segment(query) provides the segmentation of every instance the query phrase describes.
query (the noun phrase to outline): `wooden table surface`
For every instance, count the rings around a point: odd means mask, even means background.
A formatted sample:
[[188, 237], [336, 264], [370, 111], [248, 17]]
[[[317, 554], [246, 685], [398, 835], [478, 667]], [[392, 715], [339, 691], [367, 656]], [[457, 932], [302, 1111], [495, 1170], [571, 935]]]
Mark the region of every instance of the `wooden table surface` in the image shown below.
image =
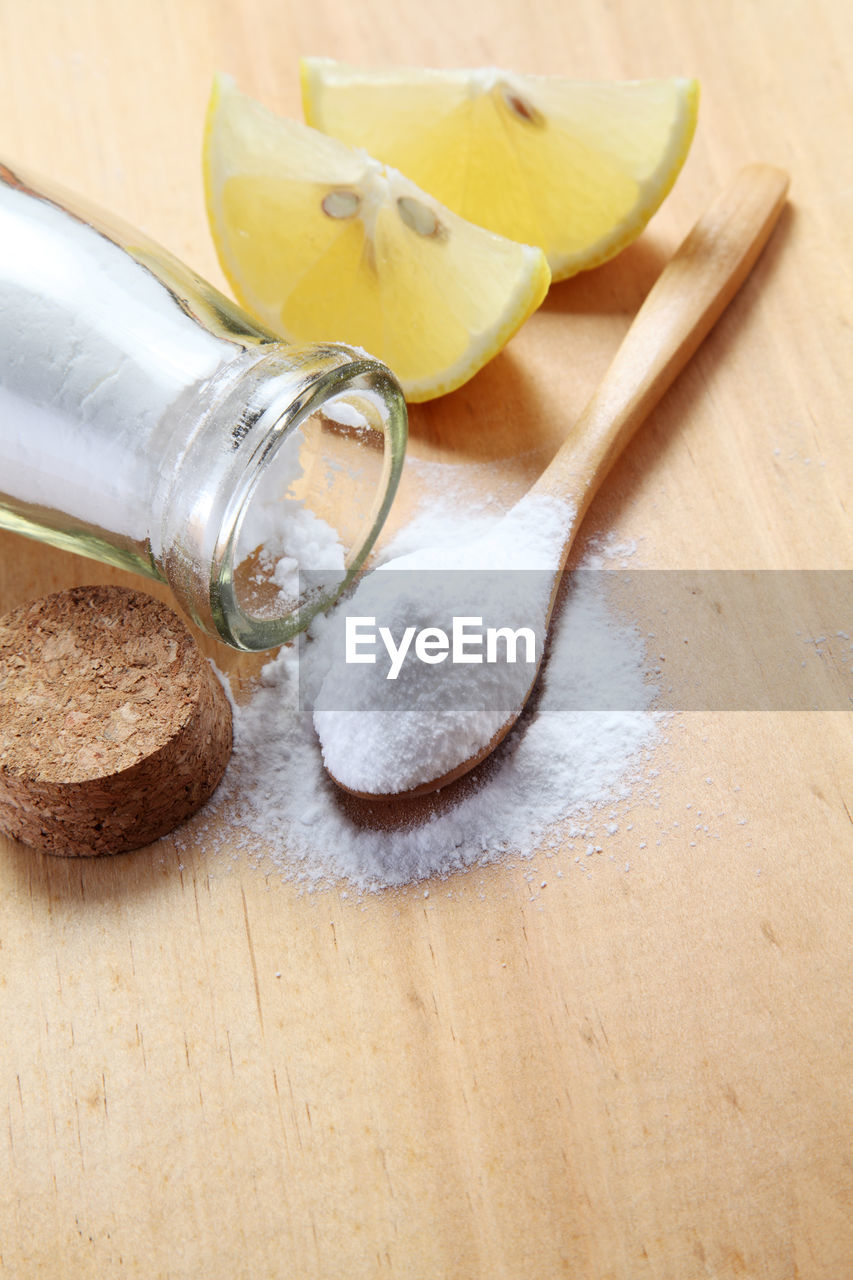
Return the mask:
[[[65, 862], [0, 840], [0, 1275], [14, 1277], [259, 1277], [637, 1280], [814, 1280], [853, 1277], [853, 718], [842, 709], [694, 712], [675, 717], [659, 755], [655, 802], [638, 798], [608, 857], [580, 869], [567, 851], [474, 873], [362, 899], [342, 888], [309, 895], [245, 857], [217, 858], [199, 841], [181, 852], [170, 839], [125, 857]], [[673, 194], [638, 244], [614, 263], [558, 287], [502, 357], [457, 394], [412, 411], [412, 456], [519, 466], [518, 454], [547, 459], [588, 395], [665, 258], [710, 198], [742, 163], [763, 159], [791, 170], [791, 203], [751, 280], [615, 470], [583, 532], [639, 540], [641, 564], [657, 568], [850, 569], [853, 369], [852, 8], [843, 0], [659, 1], [546, 0], [360, 0], [0, 0], [0, 155], [48, 175], [125, 216], [221, 285], [203, 209], [199, 164], [203, 113], [213, 71], [221, 67], [272, 108], [299, 115], [298, 55], [431, 65], [496, 65], [589, 78], [695, 74], [703, 85], [697, 140]], [[0, 611], [64, 585], [131, 578], [7, 533], [0, 537]]]

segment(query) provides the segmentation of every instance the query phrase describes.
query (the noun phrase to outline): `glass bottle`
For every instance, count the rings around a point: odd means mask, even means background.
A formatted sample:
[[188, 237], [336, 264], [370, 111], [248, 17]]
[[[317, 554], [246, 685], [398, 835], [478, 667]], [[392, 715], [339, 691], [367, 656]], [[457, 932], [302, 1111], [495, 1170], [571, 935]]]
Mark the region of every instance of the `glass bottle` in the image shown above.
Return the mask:
[[[243, 650], [262, 650], [286, 642], [345, 587], [367, 556], [387, 515], [398, 482], [406, 445], [406, 409], [402, 392], [388, 369], [359, 350], [337, 343], [299, 347], [283, 343], [164, 250], [128, 227], [0, 164], [0, 526], [164, 581], [200, 628]], [[302, 585], [310, 577], [318, 584], [307, 595]]]

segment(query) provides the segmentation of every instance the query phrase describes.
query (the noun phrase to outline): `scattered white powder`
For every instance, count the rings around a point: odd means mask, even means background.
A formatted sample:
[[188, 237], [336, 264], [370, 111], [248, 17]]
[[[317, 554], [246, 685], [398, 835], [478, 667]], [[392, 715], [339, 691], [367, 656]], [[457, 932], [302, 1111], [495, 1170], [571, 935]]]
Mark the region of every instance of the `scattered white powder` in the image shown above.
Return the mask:
[[[533, 699], [506, 740], [479, 769], [425, 801], [379, 803], [352, 800], [337, 788], [324, 769], [314, 727], [312, 699], [328, 668], [327, 635], [335, 633], [335, 615], [316, 619], [311, 634], [283, 651], [263, 669], [258, 687], [246, 706], [235, 706], [235, 751], [225, 779], [204, 818], [212, 837], [275, 866], [281, 874], [315, 888], [344, 879], [360, 890], [381, 889], [489, 863], [506, 854], [528, 857], [543, 849], [553, 851], [586, 834], [595, 808], [629, 796], [657, 734], [658, 716], [650, 709], [655, 690], [645, 681], [645, 644], [636, 627], [617, 618], [606, 603], [602, 573], [578, 576], [554, 621], [546, 661]], [[438, 515], [421, 514], [396, 538], [391, 551], [410, 545], [415, 529], [429, 546], [467, 542], [485, 526], [463, 511], [453, 523], [445, 505]], [[578, 706], [629, 708], [613, 710], [577, 710]]]

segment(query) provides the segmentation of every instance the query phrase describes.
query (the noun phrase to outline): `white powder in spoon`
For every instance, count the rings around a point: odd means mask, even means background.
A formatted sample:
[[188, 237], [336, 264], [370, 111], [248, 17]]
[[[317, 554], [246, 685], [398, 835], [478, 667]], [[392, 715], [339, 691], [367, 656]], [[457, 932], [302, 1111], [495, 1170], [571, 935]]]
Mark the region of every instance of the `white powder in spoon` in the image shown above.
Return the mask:
[[[616, 617], [607, 604], [604, 573], [579, 575], [554, 620], [547, 659], [533, 700], [497, 752], [466, 778], [425, 801], [375, 805], [346, 797], [325, 773], [313, 723], [313, 697], [328, 668], [328, 638], [335, 630], [334, 615], [316, 619], [310, 636], [283, 650], [263, 669], [259, 685], [247, 705], [235, 707], [235, 751], [224, 782], [205, 814], [210, 835], [277, 868], [282, 875], [315, 887], [344, 879], [360, 890], [381, 889], [489, 863], [508, 853], [528, 857], [544, 848], [553, 850], [584, 832], [598, 807], [629, 796], [657, 734], [658, 717], [650, 708], [655, 691], [646, 678], [645, 642], [635, 626]], [[493, 521], [475, 519], [465, 507], [466, 493], [452, 494], [438, 480], [435, 489], [445, 497], [433, 515], [423, 512], [399, 535], [390, 551], [410, 548], [418, 534], [427, 545], [460, 545], [485, 532]], [[449, 517], [448, 498], [457, 497], [457, 517]]]
[[[549, 496], [528, 496], [484, 534], [467, 544], [428, 548], [393, 559], [363, 581], [351, 599], [335, 614], [325, 635], [330, 664], [314, 700], [314, 719], [327, 769], [336, 780], [353, 791], [376, 795], [401, 793], [441, 777], [478, 754], [521, 709], [543, 650], [546, 617], [556, 561], [572, 514], [566, 504]], [[346, 620], [358, 616], [375, 619], [374, 627], [385, 626], [399, 649], [407, 629], [453, 632], [453, 619], [468, 618], [469, 635], [477, 637], [473, 627], [503, 629], [519, 637], [513, 644], [515, 661], [506, 661], [506, 635], [495, 639], [495, 660], [489, 663], [471, 642], [457, 661], [452, 653], [431, 655], [429, 662], [410, 652], [394, 663], [388, 648], [371, 663], [346, 661]], [[528, 637], [534, 662], [517, 651]]]

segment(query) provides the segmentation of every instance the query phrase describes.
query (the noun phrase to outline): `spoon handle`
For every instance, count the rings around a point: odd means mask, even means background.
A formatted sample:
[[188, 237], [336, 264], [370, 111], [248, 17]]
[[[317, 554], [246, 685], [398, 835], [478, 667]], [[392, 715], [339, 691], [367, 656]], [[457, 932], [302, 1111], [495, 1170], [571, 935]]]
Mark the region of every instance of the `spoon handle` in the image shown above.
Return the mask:
[[566, 553], [587, 509], [616, 457], [686, 364], [746, 278], [767, 241], [785, 201], [789, 179], [785, 171], [762, 163], [745, 167], [702, 216], [662, 272], [641, 307], [605, 375], [567, 439], [533, 488], [571, 502], [577, 510], [571, 529], [567, 530]]

